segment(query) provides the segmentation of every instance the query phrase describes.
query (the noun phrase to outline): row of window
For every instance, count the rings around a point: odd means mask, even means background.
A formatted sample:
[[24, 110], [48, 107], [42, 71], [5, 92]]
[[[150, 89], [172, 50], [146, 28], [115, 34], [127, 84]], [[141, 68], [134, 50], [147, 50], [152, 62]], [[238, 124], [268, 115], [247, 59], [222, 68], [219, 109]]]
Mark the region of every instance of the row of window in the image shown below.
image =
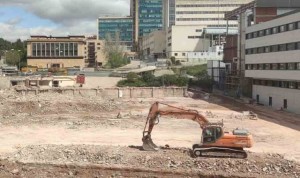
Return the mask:
[[202, 37], [200, 36], [188, 36], [188, 39], [200, 39]]
[[266, 80], [259, 80], [255, 79], [254, 81], [253, 79], [253, 85], [257, 85], [273, 87], [287, 88], [292, 89], [300, 89], [300, 82], [294, 81], [282, 81]]
[[274, 34], [281, 33], [288, 31], [297, 30], [295, 29], [300, 29], [300, 21], [296, 21], [298, 22], [295, 22], [278, 26], [266, 29], [261, 30], [246, 34], [246, 39], [249, 39], [261, 37]]
[[229, 11], [177, 11], [176, 14], [224, 14]]
[[275, 63], [269, 64], [271, 63], [265, 64], [246, 64], [246, 70], [300, 70], [300, 64], [299, 62], [296, 62], [292, 63]]
[[244, 4], [179, 4], [181, 5], [176, 5], [176, 7], [239, 7]]
[[78, 56], [78, 44], [76, 43], [32, 43], [32, 56], [35, 57], [74, 57]]
[[293, 42], [291, 43], [281, 44], [269, 46], [265, 46], [261, 47], [253, 48], [246, 49], [246, 55], [256, 54], [265, 53], [275, 52], [286, 51], [296, 50], [300, 50], [300, 42]]
[[180, 21], [213, 21], [224, 20], [224, 18], [178, 18], [175, 20]]

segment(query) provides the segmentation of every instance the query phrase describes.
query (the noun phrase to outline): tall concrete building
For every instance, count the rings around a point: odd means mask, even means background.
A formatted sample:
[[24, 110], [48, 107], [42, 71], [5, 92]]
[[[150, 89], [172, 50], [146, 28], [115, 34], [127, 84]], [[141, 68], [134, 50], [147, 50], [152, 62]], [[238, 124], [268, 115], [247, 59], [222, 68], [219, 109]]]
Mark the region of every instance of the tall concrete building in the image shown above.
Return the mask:
[[258, 102], [276, 109], [285, 109], [293, 112], [300, 113], [300, 107], [299, 103], [300, 99], [300, 22], [300, 11], [296, 11], [280, 16], [273, 20], [248, 27], [246, 30], [246, 47], [245, 51], [246, 55], [245, 61], [246, 65], [246, 71], [245, 76], [253, 79], [252, 88], [253, 91], [252, 96]]
[[164, 19], [163, 24], [165, 30], [166, 30], [170, 27], [174, 25], [175, 25], [176, 6], [176, 0], [164, 0], [163, 3], [163, 21]]
[[131, 2], [130, 13], [133, 18], [133, 32], [134, 30], [133, 37], [134, 41], [137, 42], [139, 38], [152, 32], [153, 31], [157, 30], [161, 30], [163, 27], [163, 0], [131, 0]]

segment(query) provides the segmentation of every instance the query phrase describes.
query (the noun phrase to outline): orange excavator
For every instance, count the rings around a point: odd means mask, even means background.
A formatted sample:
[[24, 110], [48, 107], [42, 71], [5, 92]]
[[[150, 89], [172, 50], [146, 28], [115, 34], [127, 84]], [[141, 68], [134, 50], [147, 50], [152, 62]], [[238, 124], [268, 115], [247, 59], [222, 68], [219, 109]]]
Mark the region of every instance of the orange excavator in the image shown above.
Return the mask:
[[181, 108], [158, 102], [155, 102], [150, 108], [146, 123], [144, 128], [142, 142], [143, 140], [143, 149], [147, 151], [155, 151], [159, 150], [158, 146], [153, 143], [151, 136], [154, 126], [158, 124], [160, 116], [167, 116], [174, 117], [180, 119], [188, 119], [197, 122], [202, 130], [202, 134], [201, 143], [193, 145], [193, 152], [194, 156], [201, 157], [226, 157], [243, 158], [247, 158], [247, 154], [244, 148], [249, 148], [253, 146], [253, 139], [251, 134], [247, 130], [241, 129], [235, 129], [232, 133], [224, 132], [223, 127], [224, 127], [223, 122], [213, 123], [210, 122], [202, 115], [196, 110], [185, 109]]

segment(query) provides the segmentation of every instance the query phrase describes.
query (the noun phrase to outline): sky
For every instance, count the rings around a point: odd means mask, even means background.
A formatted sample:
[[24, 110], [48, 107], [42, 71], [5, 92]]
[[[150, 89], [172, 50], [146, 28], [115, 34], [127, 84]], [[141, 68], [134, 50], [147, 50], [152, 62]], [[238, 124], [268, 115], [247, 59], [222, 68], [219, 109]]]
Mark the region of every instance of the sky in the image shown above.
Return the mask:
[[26, 40], [32, 35], [50, 35], [54, 36], [71, 35], [97, 35], [97, 18], [104, 16], [128, 16], [130, 9], [130, 0], [0, 0], [0, 37], [10, 41], [14, 41], [18, 39]]

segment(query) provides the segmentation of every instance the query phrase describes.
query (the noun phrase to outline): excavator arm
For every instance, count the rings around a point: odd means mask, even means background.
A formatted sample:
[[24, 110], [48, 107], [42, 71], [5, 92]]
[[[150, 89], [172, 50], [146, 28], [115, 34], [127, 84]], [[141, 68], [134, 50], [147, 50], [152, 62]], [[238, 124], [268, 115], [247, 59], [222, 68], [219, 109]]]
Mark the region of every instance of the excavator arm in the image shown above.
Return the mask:
[[143, 148], [148, 151], [157, 150], [158, 148], [153, 142], [151, 138], [151, 134], [154, 127], [156, 125], [159, 123], [159, 116], [169, 116], [174, 117], [180, 119], [185, 119], [192, 120], [198, 123], [202, 129], [206, 127], [204, 126], [210, 125], [209, 121], [202, 115], [196, 110], [192, 110], [186, 109], [181, 108], [158, 102], [155, 102], [151, 107], [147, 118], [143, 133], [143, 139], [142, 137], [143, 144]]

